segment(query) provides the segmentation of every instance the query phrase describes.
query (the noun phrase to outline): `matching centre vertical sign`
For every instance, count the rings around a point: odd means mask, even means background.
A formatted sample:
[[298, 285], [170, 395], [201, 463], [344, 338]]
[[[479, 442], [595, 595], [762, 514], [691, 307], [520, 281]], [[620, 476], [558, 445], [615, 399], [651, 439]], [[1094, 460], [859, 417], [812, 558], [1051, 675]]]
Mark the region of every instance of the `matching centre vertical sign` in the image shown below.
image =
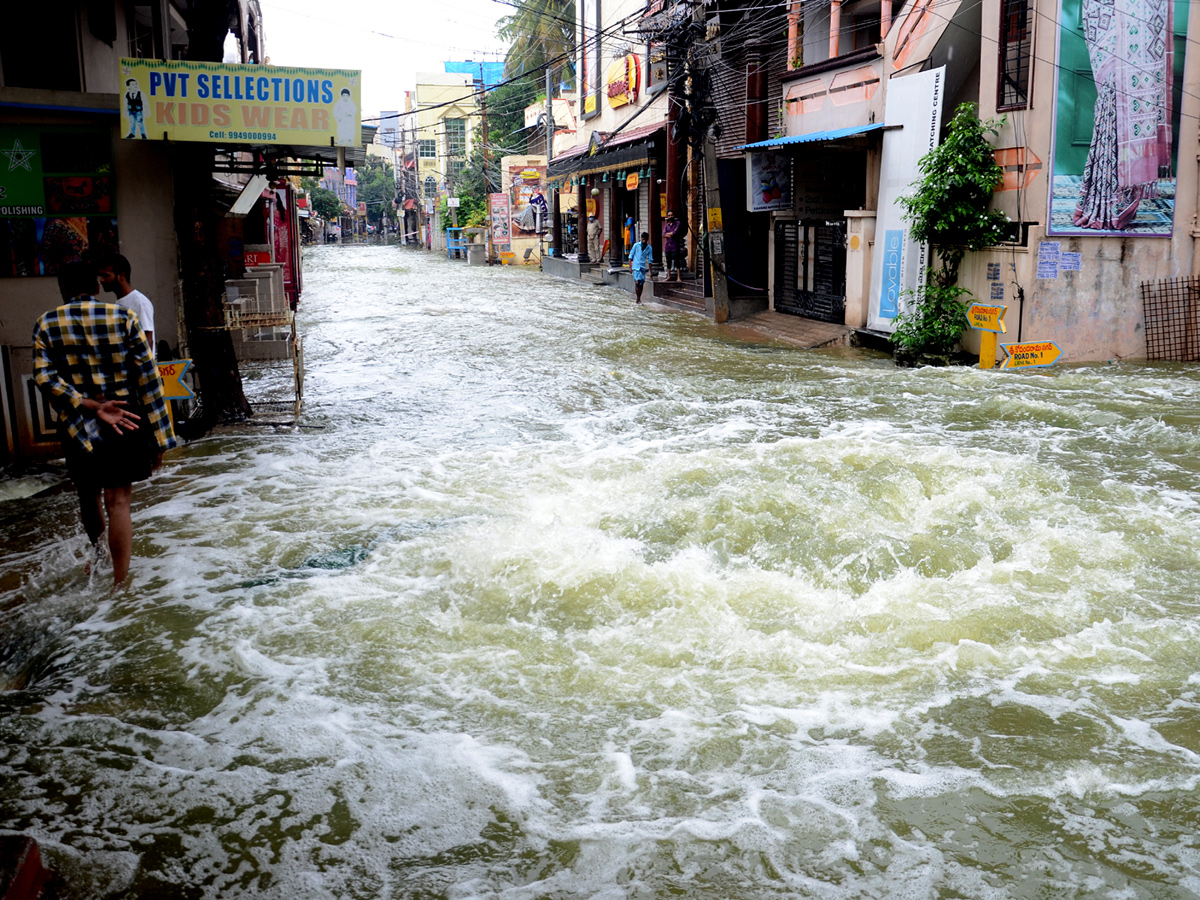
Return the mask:
[[869, 328], [890, 332], [895, 328], [894, 319], [904, 308], [903, 293], [923, 284], [928, 261], [928, 247], [911, 239], [899, 199], [911, 191], [919, 160], [939, 144], [945, 66], [928, 71], [893, 79], [888, 84], [885, 120], [890, 125], [903, 125], [901, 129], [885, 131], [883, 139], [877, 225], [878, 249], [873, 258], [868, 324]]

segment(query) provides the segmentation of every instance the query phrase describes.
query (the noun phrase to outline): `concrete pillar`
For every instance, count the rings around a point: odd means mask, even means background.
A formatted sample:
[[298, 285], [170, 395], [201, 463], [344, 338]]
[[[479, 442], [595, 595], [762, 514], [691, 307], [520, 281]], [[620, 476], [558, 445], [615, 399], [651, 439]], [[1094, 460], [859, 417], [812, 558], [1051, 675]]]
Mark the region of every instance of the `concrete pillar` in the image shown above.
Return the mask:
[[839, 56], [840, 21], [842, 0], [831, 0], [830, 19], [829, 58], [832, 59]]

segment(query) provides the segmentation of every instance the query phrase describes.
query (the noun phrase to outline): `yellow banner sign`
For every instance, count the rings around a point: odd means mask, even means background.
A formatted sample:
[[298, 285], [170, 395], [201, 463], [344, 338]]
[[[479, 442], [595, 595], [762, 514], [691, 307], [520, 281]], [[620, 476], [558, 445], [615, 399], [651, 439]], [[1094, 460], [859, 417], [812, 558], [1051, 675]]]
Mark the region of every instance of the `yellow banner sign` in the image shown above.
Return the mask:
[[616, 108], [633, 102], [637, 99], [640, 87], [640, 65], [637, 55], [629, 54], [613, 61], [609, 67], [606, 80], [606, 92], [609, 105]]
[[966, 314], [970, 328], [997, 333], [1006, 333], [1006, 328], [1003, 321], [1007, 306], [1001, 305], [992, 305], [972, 304], [968, 309]]
[[123, 136], [127, 139], [171, 140], [183, 142], [310, 145], [351, 147], [361, 144], [360, 71], [121, 58], [120, 63], [120, 107]]
[[182, 380], [193, 363], [191, 359], [157, 363], [157, 368], [164, 387], [164, 395], [168, 400], [194, 398], [195, 394]]
[[632, 172], [627, 175], [626, 179], [625, 188], [630, 191], [636, 190], [639, 184], [639, 174], [636, 172]]
[[1001, 344], [1002, 349], [1009, 355], [1001, 368], [1019, 368], [1048, 366], [1054, 363], [1061, 354], [1061, 350], [1056, 343], [1049, 341], [1006, 344]]

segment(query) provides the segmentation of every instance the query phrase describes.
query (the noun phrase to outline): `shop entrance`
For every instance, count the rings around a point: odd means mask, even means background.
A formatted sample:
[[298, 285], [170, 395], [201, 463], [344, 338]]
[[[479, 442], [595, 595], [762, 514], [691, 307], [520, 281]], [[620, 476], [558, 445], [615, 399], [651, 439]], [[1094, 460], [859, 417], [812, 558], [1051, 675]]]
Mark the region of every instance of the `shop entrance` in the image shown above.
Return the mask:
[[842, 325], [845, 321], [846, 265], [846, 218], [830, 219], [780, 220], [776, 224], [775, 308], [779, 311]]

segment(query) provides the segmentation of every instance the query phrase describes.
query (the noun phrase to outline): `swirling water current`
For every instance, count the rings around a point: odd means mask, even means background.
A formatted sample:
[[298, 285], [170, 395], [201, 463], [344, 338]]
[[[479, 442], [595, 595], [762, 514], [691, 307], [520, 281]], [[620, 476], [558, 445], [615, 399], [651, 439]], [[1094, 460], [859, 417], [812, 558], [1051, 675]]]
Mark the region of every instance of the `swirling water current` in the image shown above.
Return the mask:
[[809, 352], [741, 340], [689, 314], [632, 306], [629, 295], [508, 269], [481, 269], [394, 247], [324, 247], [309, 251], [300, 320], [309, 371], [300, 428], [248, 428], [212, 436], [172, 453], [162, 474], [135, 491], [134, 585], [116, 598], [80, 573], [83, 544], [71, 493], [0, 502], [0, 725], [0, 831], [32, 835], [78, 897], [183, 898], [830, 898], [1200, 898], [1200, 601], [1200, 369], [1183, 365], [1102, 364], [1016, 374], [967, 368], [900, 370], [885, 356], [850, 350]]

